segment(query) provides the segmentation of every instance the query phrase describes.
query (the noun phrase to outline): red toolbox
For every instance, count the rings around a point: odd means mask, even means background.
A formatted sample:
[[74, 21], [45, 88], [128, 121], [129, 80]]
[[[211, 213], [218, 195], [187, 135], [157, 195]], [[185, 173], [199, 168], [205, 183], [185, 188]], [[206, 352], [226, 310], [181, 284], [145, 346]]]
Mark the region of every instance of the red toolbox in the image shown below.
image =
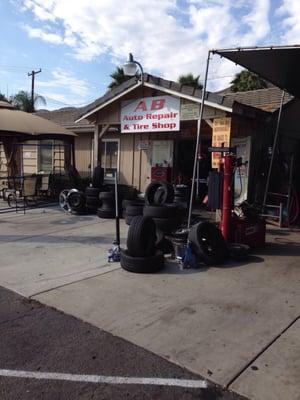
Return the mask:
[[151, 181], [165, 181], [170, 182], [171, 180], [171, 167], [161, 167], [157, 166], [151, 168]]
[[266, 224], [264, 219], [249, 219], [243, 218], [233, 217], [231, 223], [232, 238], [232, 242], [238, 243], [245, 244], [253, 248], [261, 247], [265, 245], [266, 228]]

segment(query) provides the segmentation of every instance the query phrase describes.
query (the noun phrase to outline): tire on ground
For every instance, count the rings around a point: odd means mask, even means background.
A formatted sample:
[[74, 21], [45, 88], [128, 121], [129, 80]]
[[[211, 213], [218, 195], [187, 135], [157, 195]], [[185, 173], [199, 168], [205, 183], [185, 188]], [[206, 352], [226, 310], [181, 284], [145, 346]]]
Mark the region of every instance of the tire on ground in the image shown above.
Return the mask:
[[140, 273], [153, 273], [158, 271], [162, 269], [164, 265], [164, 257], [162, 252], [158, 251], [153, 255], [149, 257], [133, 257], [128, 254], [128, 251], [121, 249], [121, 267], [126, 270], [131, 272]]
[[127, 238], [127, 250], [129, 255], [136, 257], [148, 257], [153, 255], [155, 251], [156, 231], [156, 227], [154, 221], [149, 217], [145, 217], [141, 215], [136, 215], [131, 221], [130, 227], [128, 231]]
[[86, 198], [83, 192], [78, 192], [73, 192], [68, 194], [67, 199], [67, 201], [72, 211], [78, 212], [82, 212], [85, 210]]
[[191, 243], [192, 248], [197, 257], [201, 260], [208, 265], [219, 264], [225, 262], [228, 258], [228, 254], [229, 256], [227, 245], [224, 239], [220, 230], [213, 224], [209, 222], [205, 221], [206, 222], [201, 222], [193, 226], [192, 227], [189, 233], [189, 239]]
[[112, 208], [112, 210], [103, 210], [102, 208], [98, 208], [97, 210], [97, 214], [99, 218], [107, 219], [111, 219], [115, 218], [115, 212]]

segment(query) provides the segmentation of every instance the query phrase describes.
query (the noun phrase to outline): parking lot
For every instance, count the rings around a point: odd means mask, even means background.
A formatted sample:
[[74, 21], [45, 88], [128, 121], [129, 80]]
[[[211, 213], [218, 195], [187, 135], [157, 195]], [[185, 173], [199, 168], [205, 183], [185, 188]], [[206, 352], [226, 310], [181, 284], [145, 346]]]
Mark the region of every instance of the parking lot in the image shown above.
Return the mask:
[[[31, 210], [24, 215], [8, 214], [0, 216], [1, 259], [0, 274], [0, 285], [13, 291], [78, 318], [100, 329], [159, 356], [162, 363], [167, 360], [199, 376], [253, 399], [299, 399], [300, 353], [299, 347], [300, 327], [300, 294], [299, 287], [300, 279], [299, 258], [300, 254], [299, 233], [270, 228], [266, 247], [254, 253], [243, 263], [231, 262], [225, 266], [185, 270], [181, 270], [175, 262], [166, 261], [166, 268], [156, 275], [141, 275], [131, 274], [121, 269], [118, 263], [107, 264], [107, 252], [114, 239], [114, 220], [101, 220], [96, 216], [75, 216], [63, 213], [55, 208], [42, 210]], [[126, 236], [127, 226], [121, 223], [121, 235], [123, 244]], [[43, 358], [39, 365], [39, 371], [48, 371]], [[7, 357], [0, 361], [3, 369], [9, 368]], [[66, 363], [59, 372], [73, 372]], [[12, 367], [22, 370], [27, 368], [21, 363]], [[103, 371], [96, 370], [98, 375], [104, 375]], [[82, 370], [75, 373], [88, 373]]]

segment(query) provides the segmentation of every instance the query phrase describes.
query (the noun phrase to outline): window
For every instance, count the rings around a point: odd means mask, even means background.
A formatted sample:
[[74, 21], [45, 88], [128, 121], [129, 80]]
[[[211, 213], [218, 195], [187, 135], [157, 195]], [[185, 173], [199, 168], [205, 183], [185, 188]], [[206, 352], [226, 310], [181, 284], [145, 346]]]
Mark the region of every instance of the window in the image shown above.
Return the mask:
[[101, 165], [103, 169], [104, 167], [104, 177], [106, 180], [110, 180], [114, 178], [115, 174], [118, 173], [119, 167], [119, 140], [117, 139], [103, 139], [101, 143]]
[[53, 167], [53, 141], [51, 140], [44, 140], [39, 142], [38, 151], [38, 172], [50, 173], [52, 171]]

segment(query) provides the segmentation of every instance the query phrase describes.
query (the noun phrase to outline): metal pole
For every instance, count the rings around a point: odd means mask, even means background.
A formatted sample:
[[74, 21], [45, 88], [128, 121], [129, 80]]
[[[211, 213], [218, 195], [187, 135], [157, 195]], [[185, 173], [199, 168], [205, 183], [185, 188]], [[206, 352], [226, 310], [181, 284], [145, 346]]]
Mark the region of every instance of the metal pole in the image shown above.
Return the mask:
[[282, 111], [285, 93], [284, 89], [282, 92], [281, 102], [279, 110], [276, 128], [273, 144], [272, 153], [270, 163], [265, 190], [262, 210], [264, 210], [266, 205], [267, 198], [269, 187], [272, 169], [276, 150], [276, 148], [278, 140], [279, 126], [280, 124]]
[[117, 171], [115, 174], [115, 207], [116, 219], [116, 240], [115, 244], [118, 246], [120, 246], [120, 231], [119, 214], [118, 197], [117, 177]]
[[192, 208], [194, 191], [194, 187], [196, 171], [197, 162], [199, 145], [200, 144], [201, 128], [202, 116], [203, 118], [204, 105], [206, 90], [208, 73], [209, 67], [210, 55], [211, 51], [209, 49], [206, 67], [205, 78], [203, 87], [202, 92], [202, 96], [200, 112], [198, 121], [197, 130], [197, 138], [195, 152], [193, 171], [192, 183], [190, 199], [188, 218], [188, 228], [190, 228], [191, 218], [192, 212]]

